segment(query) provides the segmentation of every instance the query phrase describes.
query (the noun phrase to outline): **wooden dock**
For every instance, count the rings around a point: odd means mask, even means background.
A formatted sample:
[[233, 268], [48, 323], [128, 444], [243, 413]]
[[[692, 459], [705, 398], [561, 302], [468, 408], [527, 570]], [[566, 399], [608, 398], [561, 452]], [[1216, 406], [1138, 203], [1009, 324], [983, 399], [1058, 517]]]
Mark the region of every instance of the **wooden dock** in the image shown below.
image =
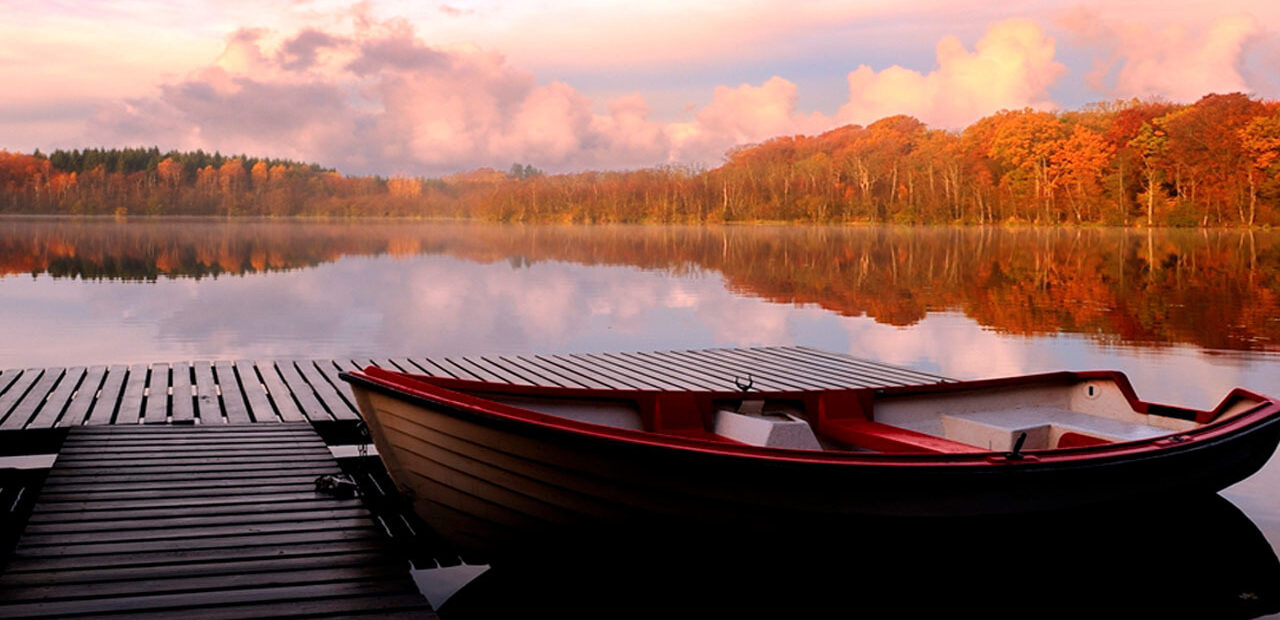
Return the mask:
[[210, 361], [61, 368], [6, 370], [0, 373], [0, 430], [139, 424], [184, 424], [219, 425], [264, 422], [316, 422], [353, 421], [359, 419], [349, 387], [338, 378], [338, 372], [373, 365], [409, 372], [511, 383], [610, 388], [697, 389], [734, 389], [735, 382], [750, 379], [759, 389], [801, 389], [929, 383], [946, 380], [936, 375], [803, 347], [763, 347], [759, 348], [633, 353], [481, 356], [477, 357], [282, 361]]
[[[13, 500], [6, 521], [6, 547], [26, 524], [0, 575], [0, 617], [171, 617], [200, 618], [358, 615], [434, 617], [408, 575], [407, 556], [420, 568], [456, 565], [444, 542], [432, 549], [396, 497], [386, 495], [385, 472], [357, 471], [356, 480], [372, 480], [364, 501], [326, 496], [315, 489], [316, 477], [340, 473], [327, 443], [351, 443], [360, 420], [350, 391], [338, 372], [373, 365], [416, 373], [512, 383], [604, 388], [729, 389], [748, 381], [759, 389], [802, 389], [935, 383], [945, 377], [799, 346], [643, 353], [481, 356], [460, 358], [181, 362], [109, 366], [7, 370], [0, 372], [0, 455], [58, 453], [41, 489], [37, 476], [0, 476], [0, 499]], [[353, 459], [373, 466], [382, 470], [377, 459]]]
[[0, 578], [0, 617], [84, 617], [115, 614], [134, 618], [157, 617], [211, 618], [339, 615], [423, 616], [431, 610], [409, 576], [407, 560], [393, 551], [359, 498], [342, 499], [316, 492], [316, 477], [341, 473], [329, 449], [307, 423], [270, 425], [166, 426], [83, 426], [71, 430], [46, 481], [21, 538]]

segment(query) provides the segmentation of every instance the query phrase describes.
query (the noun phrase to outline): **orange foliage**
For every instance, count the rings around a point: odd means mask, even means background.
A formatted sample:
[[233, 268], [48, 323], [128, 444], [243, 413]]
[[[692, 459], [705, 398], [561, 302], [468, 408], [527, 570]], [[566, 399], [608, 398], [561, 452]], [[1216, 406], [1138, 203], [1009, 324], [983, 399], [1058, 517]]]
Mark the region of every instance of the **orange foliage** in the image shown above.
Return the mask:
[[110, 213], [119, 208], [134, 213], [457, 217], [520, 222], [634, 222], [711, 223], [736, 221], [946, 223], [1097, 223], [1123, 225], [1222, 226], [1280, 225], [1280, 105], [1235, 93], [1209, 95], [1192, 105], [1134, 101], [1101, 104], [1069, 112], [1004, 111], [980, 120], [959, 134], [931, 129], [915, 118], [898, 114], [863, 126], [843, 126], [816, 136], [784, 136], [730, 150], [722, 166], [709, 170], [671, 166], [629, 171], [544, 175], [530, 165], [514, 164], [509, 174], [485, 167], [437, 179], [352, 177], [302, 164], [197, 153], [160, 154], [159, 148], [55, 153], [50, 159], [0, 151], [0, 212]]

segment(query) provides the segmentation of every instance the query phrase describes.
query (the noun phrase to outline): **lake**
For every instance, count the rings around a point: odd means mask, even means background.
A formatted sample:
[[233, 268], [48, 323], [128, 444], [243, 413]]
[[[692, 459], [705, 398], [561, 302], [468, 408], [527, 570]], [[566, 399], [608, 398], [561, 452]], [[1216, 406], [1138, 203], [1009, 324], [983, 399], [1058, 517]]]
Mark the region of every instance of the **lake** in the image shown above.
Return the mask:
[[[393, 357], [657, 350], [799, 344], [967, 379], [1061, 369], [1115, 369], [1127, 372], [1143, 399], [1207, 409], [1235, 386], [1280, 396], [1280, 235], [1274, 232], [1178, 230], [818, 227], [571, 227], [400, 221], [335, 222], [178, 219], [113, 219], [4, 218], [0, 224], [0, 368], [220, 359]], [[1274, 549], [1280, 539], [1280, 462], [1274, 459], [1263, 471], [1223, 494], [1265, 532]]]
[[362, 357], [619, 351], [800, 344], [963, 378], [1063, 369], [1112, 368], [1128, 372], [1142, 395], [1175, 404], [1207, 408], [1234, 386], [1280, 393], [1280, 236], [1275, 233], [1072, 229], [748, 227], [572, 227], [400, 222], [338, 223], [158, 219], [124, 220], [0, 219], [0, 368], [232, 358]]

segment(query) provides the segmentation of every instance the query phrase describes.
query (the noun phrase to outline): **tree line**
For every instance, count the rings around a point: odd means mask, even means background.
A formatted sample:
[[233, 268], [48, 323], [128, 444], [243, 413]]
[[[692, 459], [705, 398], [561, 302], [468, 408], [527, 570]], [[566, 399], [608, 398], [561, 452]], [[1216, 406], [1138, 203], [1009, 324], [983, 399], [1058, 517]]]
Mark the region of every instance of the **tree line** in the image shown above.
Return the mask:
[[514, 164], [507, 173], [485, 168], [439, 178], [349, 176], [312, 164], [282, 160], [138, 149], [56, 151], [49, 155], [0, 152], [0, 213], [390, 216], [444, 217], [517, 222], [637, 222], [704, 223], [763, 221], [831, 223], [1007, 223], [1172, 226], [1280, 226], [1280, 103], [1234, 93], [1208, 95], [1193, 104], [1136, 100], [1112, 102], [1070, 111], [1011, 110], [988, 116], [959, 132], [931, 129], [912, 116], [892, 116], [864, 126], [847, 125], [816, 136], [786, 136], [731, 150], [718, 168], [665, 166], [636, 170], [545, 174], [528, 164]]

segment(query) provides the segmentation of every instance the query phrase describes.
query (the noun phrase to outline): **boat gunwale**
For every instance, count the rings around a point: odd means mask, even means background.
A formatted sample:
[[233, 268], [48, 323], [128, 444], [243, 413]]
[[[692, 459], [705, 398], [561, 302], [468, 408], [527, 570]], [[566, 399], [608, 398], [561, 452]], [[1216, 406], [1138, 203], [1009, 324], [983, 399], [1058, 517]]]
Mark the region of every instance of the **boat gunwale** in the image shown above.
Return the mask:
[[[1110, 463], [1173, 457], [1227, 442], [1243, 441], [1266, 426], [1280, 422], [1280, 403], [1242, 388], [1233, 389], [1213, 411], [1177, 409], [1213, 419], [1241, 396], [1260, 402], [1230, 418], [1205, 423], [1197, 428], [1150, 438], [1110, 444], [1041, 450], [1026, 450], [1016, 458], [1002, 452], [976, 449], [971, 453], [879, 452], [836, 452], [787, 449], [724, 443], [612, 427], [558, 417], [490, 400], [450, 388], [489, 392], [634, 401], [672, 391], [659, 390], [580, 388], [502, 384], [410, 374], [369, 367], [363, 370], [339, 373], [354, 386], [366, 388], [419, 405], [430, 404], [458, 418], [492, 427], [513, 425], [527, 430], [517, 432], [527, 436], [532, 429], [583, 439], [780, 464], [824, 464], [834, 466], [884, 466], [888, 468], [931, 467], [943, 469], [985, 467], [991, 469], [1063, 469], [1070, 466], [1093, 467]], [[906, 386], [823, 390], [751, 392], [752, 397], [800, 400], [821, 392], [867, 393], [894, 396], [1042, 384], [1072, 380], [1113, 379], [1135, 411], [1144, 411], [1151, 403], [1139, 400], [1124, 374], [1114, 371], [1061, 372], [1016, 377]], [[687, 391], [705, 399], [742, 399], [742, 391]]]

